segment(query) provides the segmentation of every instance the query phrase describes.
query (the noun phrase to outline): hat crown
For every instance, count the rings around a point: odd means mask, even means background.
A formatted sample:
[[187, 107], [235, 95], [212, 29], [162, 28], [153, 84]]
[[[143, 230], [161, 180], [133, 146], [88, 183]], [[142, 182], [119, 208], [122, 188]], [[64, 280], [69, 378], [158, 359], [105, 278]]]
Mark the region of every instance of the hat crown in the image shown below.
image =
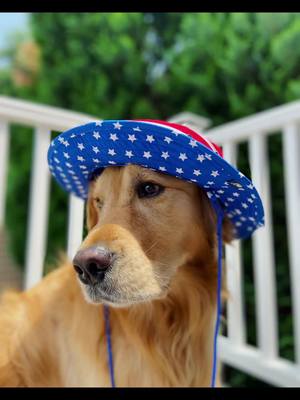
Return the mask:
[[105, 167], [122, 166], [133, 164], [152, 169], [198, 185], [204, 190], [211, 201], [220, 203], [226, 215], [231, 221], [234, 227], [236, 238], [248, 237], [260, 226], [264, 225], [264, 212], [260, 197], [251, 181], [242, 173], [224, 159], [220, 147], [208, 140], [205, 136], [183, 125], [157, 120], [143, 120], [110, 120], [98, 121], [79, 126], [62, 133], [52, 141], [48, 153], [48, 161], [51, 172], [57, 181], [65, 190], [85, 199], [87, 198], [89, 183], [97, 171], [102, 171]]

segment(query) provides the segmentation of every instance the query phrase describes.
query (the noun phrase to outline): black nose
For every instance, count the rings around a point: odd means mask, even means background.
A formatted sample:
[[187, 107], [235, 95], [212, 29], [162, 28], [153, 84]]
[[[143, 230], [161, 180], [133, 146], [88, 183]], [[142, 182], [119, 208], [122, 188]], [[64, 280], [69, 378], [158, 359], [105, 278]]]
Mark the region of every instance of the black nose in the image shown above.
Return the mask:
[[85, 284], [94, 284], [98, 283], [104, 279], [105, 274], [108, 269], [112, 264], [113, 260], [113, 253], [112, 253], [103, 247], [98, 246], [94, 246], [89, 248], [78, 251], [73, 260], [73, 264], [74, 268], [77, 273], [80, 280]]

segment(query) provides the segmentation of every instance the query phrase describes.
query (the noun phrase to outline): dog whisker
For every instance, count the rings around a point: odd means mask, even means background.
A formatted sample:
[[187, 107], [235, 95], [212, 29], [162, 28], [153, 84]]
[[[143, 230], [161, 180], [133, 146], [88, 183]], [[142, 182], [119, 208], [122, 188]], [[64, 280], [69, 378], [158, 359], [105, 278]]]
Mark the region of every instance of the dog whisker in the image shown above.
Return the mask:
[[156, 245], [157, 247], [158, 241], [157, 239], [156, 241], [151, 244], [149, 248], [144, 251], [145, 254], [148, 255], [150, 250], [152, 250]]

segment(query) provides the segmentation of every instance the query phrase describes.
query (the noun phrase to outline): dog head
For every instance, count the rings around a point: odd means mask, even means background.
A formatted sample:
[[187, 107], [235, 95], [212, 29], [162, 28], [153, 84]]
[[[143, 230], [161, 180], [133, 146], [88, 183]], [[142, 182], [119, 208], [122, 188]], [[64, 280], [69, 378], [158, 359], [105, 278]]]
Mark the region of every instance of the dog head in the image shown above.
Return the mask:
[[[196, 185], [168, 175], [134, 165], [130, 165], [123, 167], [108, 167], [90, 184], [87, 205], [87, 226], [89, 231], [73, 261], [86, 300], [93, 303], [103, 303], [115, 306], [127, 306], [137, 303], [162, 298], [167, 294], [172, 281], [176, 276], [177, 270], [195, 262], [202, 264], [206, 260], [210, 262], [215, 259], [216, 249], [216, 218], [215, 213], [204, 191]], [[229, 223], [225, 219], [224, 226], [224, 240], [229, 241], [231, 233]]]

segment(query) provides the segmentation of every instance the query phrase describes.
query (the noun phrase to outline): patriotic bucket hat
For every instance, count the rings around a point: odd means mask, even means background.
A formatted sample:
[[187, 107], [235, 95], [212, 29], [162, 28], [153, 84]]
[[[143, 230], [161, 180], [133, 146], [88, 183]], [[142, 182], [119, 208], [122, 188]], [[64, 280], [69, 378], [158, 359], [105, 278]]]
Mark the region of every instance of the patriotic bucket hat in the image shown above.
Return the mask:
[[[218, 259], [218, 289], [217, 316], [214, 343], [214, 354], [212, 378], [212, 386], [215, 385], [216, 370], [217, 336], [220, 321], [221, 307], [221, 271], [222, 249], [222, 222], [225, 215], [231, 221], [234, 231], [235, 238], [245, 238], [249, 236], [258, 228], [264, 225], [264, 210], [259, 194], [249, 179], [224, 159], [221, 148], [210, 141], [203, 135], [183, 125], [156, 120], [106, 120], [88, 123], [63, 132], [52, 141], [48, 153], [48, 162], [51, 173], [63, 189], [83, 199], [87, 199], [89, 182], [107, 166], [125, 166], [129, 164], [135, 164], [161, 172], [198, 185], [205, 191], [215, 209], [217, 216]], [[107, 328], [107, 341], [112, 387], [114, 382], [110, 336], [108, 307], [105, 312]]]

